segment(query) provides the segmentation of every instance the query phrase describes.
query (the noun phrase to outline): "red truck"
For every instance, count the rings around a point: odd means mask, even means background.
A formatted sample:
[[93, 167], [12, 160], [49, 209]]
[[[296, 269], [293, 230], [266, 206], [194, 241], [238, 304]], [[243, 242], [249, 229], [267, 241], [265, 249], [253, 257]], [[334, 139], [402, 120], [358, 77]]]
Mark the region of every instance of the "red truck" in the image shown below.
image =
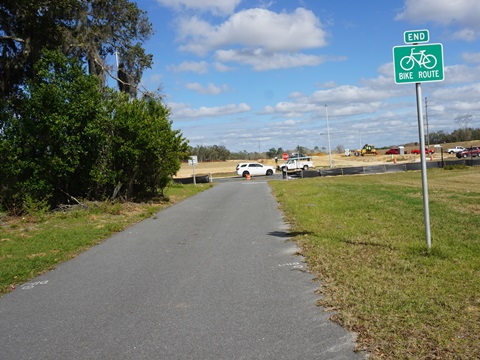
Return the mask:
[[[420, 149], [412, 149], [411, 152], [411, 154], [416, 154], [420, 155]], [[430, 150], [426, 148], [425, 149], [425, 154], [432, 154], [436, 151], [433, 150]]]

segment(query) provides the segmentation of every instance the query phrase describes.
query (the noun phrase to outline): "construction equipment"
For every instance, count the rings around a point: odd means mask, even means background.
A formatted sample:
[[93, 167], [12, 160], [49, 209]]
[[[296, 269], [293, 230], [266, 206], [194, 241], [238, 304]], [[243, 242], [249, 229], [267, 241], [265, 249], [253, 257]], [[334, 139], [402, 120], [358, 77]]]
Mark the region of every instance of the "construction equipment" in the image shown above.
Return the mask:
[[359, 155], [363, 156], [366, 155], [378, 155], [378, 152], [376, 148], [375, 149], [375, 145], [365, 144], [362, 149], [358, 151]]

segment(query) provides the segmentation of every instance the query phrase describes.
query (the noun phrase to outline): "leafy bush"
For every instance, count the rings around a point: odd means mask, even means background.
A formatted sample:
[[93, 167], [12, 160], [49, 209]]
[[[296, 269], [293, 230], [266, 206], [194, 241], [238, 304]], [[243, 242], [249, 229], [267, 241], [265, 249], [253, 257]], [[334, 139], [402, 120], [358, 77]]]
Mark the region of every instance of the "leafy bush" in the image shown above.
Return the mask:
[[133, 100], [126, 94], [106, 89], [100, 90], [97, 77], [86, 75], [86, 71], [77, 58], [68, 58], [59, 52], [45, 51], [35, 67], [36, 77], [26, 85], [20, 98], [2, 99], [0, 118], [0, 179], [0, 205], [13, 213], [37, 203], [42, 205], [46, 198], [50, 207], [69, 202], [75, 198], [98, 200], [120, 198], [137, 199], [161, 194], [180, 167], [180, 159], [188, 155], [188, 143], [183, 137], [180, 131], [172, 129], [172, 122], [168, 119], [170, 112], [160, 99], [151, 96]]
[[48, 213], [50, 209], [49, 208], [48, 202], [46, 199], [42, 200], [33, 199], [28, 193], [25, 197], [23, 204], [24, 213], [31, 218], [36, 219], [40, 221], [44, 220], [45, 217]]

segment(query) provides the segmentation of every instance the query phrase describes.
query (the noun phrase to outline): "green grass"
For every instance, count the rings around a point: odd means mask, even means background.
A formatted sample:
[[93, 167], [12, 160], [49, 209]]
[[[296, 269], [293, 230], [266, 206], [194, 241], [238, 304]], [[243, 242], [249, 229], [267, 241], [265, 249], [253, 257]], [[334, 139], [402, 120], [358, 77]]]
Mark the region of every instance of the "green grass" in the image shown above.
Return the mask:
[[271, 186], [291, 226], [291, 234], [300, 234], [293, 239], [299, 244], [312, 272], [316, 274], [320, 283], [321, 305], [334, 310], [332, 319], [358, 334], [358, 347], [371, 353], [373, 358], [406, 359], [480, 359], [480, 168], [467, 168], [449, 170], [435, 169], [428, 171], [429, 196], [432, 248], [429, 252], [426, 245], [421, 178], [421, 172], [364, 176], [353, 176], [318, 178], [293, 181], [271, 181]]
[[164, 200], [150, 203], [87, 203], [87, 207], [65, 212], [47, 213], [43, 211], [37, 214], [33, 213], [22, 218], [9, 218], [4, 215], [0, 218], [0, 294], [6, 293], [21, 284], [36, 276], [54, 268], [59, 263], [72, 258], [88, 248], [97, 244], [116, 232], [121, 231], [133, 224], [152, 216], [157, 212], [162, 209], [206, 189], [210, 188], [211, 184], [198, 184], [197, 186], [191, 185], [177, 185], [167, 188]]

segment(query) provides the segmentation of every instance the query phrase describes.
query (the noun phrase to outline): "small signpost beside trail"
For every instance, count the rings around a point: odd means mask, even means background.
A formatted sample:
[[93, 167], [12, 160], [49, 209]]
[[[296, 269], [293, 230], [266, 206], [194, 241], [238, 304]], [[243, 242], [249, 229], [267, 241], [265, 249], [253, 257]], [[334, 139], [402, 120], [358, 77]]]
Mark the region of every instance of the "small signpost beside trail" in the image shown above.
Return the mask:
[[196, 185], [195, 167], [198, 163], [198, 159], [197, 156], [190, 156], [189, 161], [188, 159], [188, 164], [192, 166], [193, 173], [193, 177], [194, 185]]
[[[425, 149], [425, 143], [423, 119], [423, 107], [421, 87], [421, 82], [444, 81], [443, 44], [424, 44], [430, 41], [429, 30], [413, 30], [404, 32], [404, 41], [407, 46], [399, 46], [393, 47], [394, 78], [397, 84], [415, 83], [416, 87], [417, 109], [420, 149]], [[431, 241], [427, 178], [426, 169], [426, 157], [424, 151], [420, 151], [421, 161], [424, 210], [424, 215], [427, 247], [431, 249]]]

